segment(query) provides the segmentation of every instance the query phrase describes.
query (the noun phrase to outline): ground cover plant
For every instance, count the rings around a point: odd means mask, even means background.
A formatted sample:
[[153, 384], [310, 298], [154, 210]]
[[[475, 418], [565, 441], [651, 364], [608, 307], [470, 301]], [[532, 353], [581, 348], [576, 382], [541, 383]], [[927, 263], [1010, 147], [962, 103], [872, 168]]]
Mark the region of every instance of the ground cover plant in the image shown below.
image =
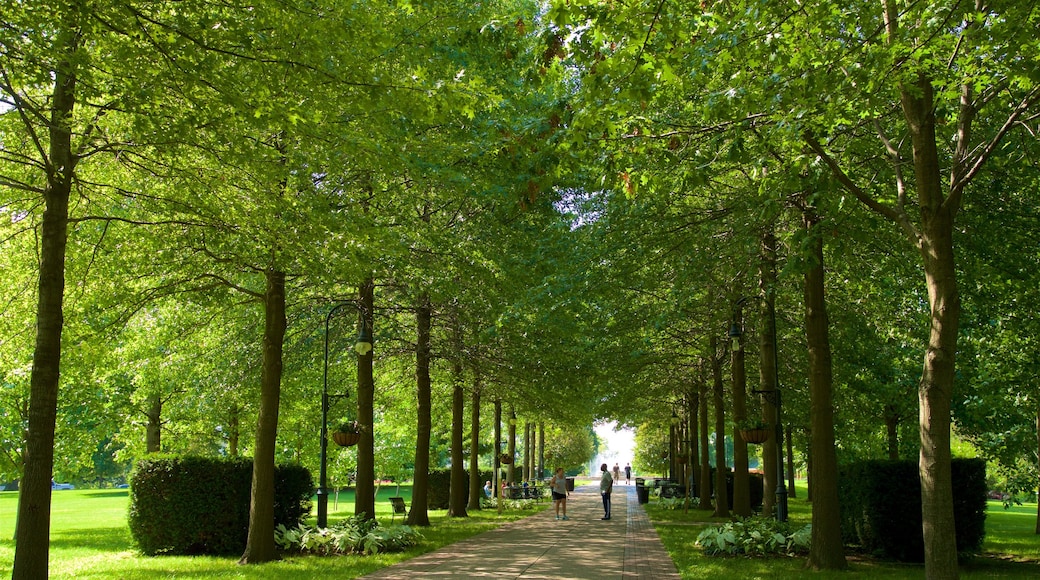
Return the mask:
[[[403, 552], [353, 556], [326, 557], [306, 554], [284, 554], [280, 561], [250, 566], [239, 566], [236, 557], [193, 556], [146, 557], [134, 549], [127, 522], [128, 490], [79, 490], [55, 492], [53, 498], [50, 561], [50, 579], [155, 579], [175, 577], [209, 577], [259, 579], [297, 578], [301, 579], [354, 578], [495, 528], [503, 523], [531, 515], [534, 511], [490, 510], [470, 511], [470, 518], [448, 518], [444, 510], [431, 511], [431, 526], [419, 529], [423, 539]], [[0, 577], [10, 577], [14, 554], [13, 538], [17, 504], [17, 492], [0, 492]], [[409, 486], [382, 488], [377, 496], [376, 517], [381, 524], [389, 525], [393, 518], [389, 497], [400, 494], [410, 505], [411, 491]], [[329, 503], [330, 526], [350, 518], [354, 511], [352, 490], [344, 490]], [[544, 502], [533, 510], [544, 509], [551, 504]]]
[[[804, 557], [785, 557], [709, 556], [697, 543], [698, 536], [707, 529], [719, 526], [730, 520], [722, 518], [712, 518], [712, 511], [675, 509], [670, 505], [657, 505], [656, 499], [645, 506], [655, 528], [683, 578], [714, 579], [765, 578], [787, 578], [808, 574], [815, 578], [867, 579], [880, 578], [925, 578], [925, 570], [923, 564], [909, 564], [880, 560], [849, 552], [849, 570], [842, 572], [806, 572]], [[1006, 510], [1000, 501], [989, 501], [985, 542], [981, 553], [962, 562], [959, 570], [961, 578], [1040, 578], [1040, 539], [1035, 535], [1036, 504], [1027, 504]], [[799, 529], [811, 523], [812, 505], [805, 501], [805, 489], [800, 485], [796, 497], [789, 500], [789, 519], [792, 529]]]

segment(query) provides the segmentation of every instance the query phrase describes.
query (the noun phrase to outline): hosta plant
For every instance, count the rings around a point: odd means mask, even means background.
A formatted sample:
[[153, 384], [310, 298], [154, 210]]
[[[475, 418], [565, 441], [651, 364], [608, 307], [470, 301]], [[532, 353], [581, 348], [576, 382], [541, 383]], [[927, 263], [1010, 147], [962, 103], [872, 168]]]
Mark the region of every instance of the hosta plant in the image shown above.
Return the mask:
[[785, 555], [792, 556], [808, 552], [812, 526], [806, 526], [792, 533], [788, 523], [778, 522], [774, 519], [756, 516], [731, 522], [704, 530], [698, 537], [697, 544], [702, 547], [707, 555], [741, 555], [752, 556]]
[[405, 525], [381, 525], [372, 520], [367, 520], [360, 516], [354, 516], [326, 528], [318, 528], [301, 524], [294, 528], [287, 528], [283, 525], [276, 526], [275, 535], [276, 546], [285, 551], [318, 554], [322, 555], [339, 554], [373, 554], [383, 552], [401, 551], [418, 543], [422, 537], [420, 533]]

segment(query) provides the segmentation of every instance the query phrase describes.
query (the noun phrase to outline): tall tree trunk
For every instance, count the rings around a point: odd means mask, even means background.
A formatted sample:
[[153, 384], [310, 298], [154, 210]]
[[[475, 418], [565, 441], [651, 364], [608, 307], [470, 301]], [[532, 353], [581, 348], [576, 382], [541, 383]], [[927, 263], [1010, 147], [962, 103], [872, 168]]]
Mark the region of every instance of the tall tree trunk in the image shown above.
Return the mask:
[[886, 426], [886, 436], [888, 455], [889, 460], [899, 460], [898, 435], [898, 429], [899, 417], [894, 405], [889, 404], [884, 406], [884, 418]]
[[544, 423], [538, 423], [538, 469], [537, 480], [541, 481], [545, 476], [545, 428]]
[[[78, 159], [73, 152], [70, 126], [76, 99], [76, 66], [69, 58], [63, 58], [55, 68], [49, 136], [48, 166], [44, 194], [45, 207], [40, 233], [38, 295], [35, 342], [30, 382], [30, 395], [24, 471], [20, 484], [15, 553], [11, 579], [35, 579], [48, 577], [51, 482], [53, 474], [54, 439], [59, 385], [63, 320], [64, 273], [68, 230], [69, 197]], [[54, 52], [71, 57], [78, 49], [80, 38], [77, 28], [80, 15], [73, 8], [71, 13], [61, 13], [61, 28], [54, 41]]]
[[834, 426], [832, 364], [824, 289], [824, 259], [822, 239], [814, 230], [819, 221], [811, 207], [803, 210], [804, 226], [810, 240], [810, 267], [805, 274], [804, 287], [805, 322], [809, 364], [810, 420], [812, 426], [815, 479], [816, 486], [812, 515], [812, 535], [808, 565], [815, 570], [837, 570], [847, 568], [841, 535], [838, 489], [838, 473], [834, 439]]
[[156, 393], [149, 396], [148, 401], [149, 407], [145, 414], [147, 419], [146, 430], [146, 453], [158, 453], [161, 449], [161, 429], [162, 407], [162, 398], [160, 394]]
[[[762, 234], [760, 246], [759, 283], [760, 300], [759, 305], [759, 364], [760, 382], [759, 391], [774, 391], [778, 385], [776, 352], [777, 352], [775, 323], [776, 319], [775, 302], [777, 287], [776, 272], [777, 242], [773, 229], [768, 229]], [[776, 497], [774, 492], [777, 488], [779, 481], [776, 442], [775, 437], [771, 437], [761, 445], [764, 494], [762, 511], [766, 514], [772, 513], [776, 508]], [[771, 433], [775, 431], [776, 408], [772, 396], [762, 395], [762, 419], [769, 427]]]
[[[1037, 457], [1040, 458], [1040, 404], [1038, 404], [1036, 412], [1036, 418], [1035, 423], [1037, 435], [1037, 449], [1038, 453]], [[1040, 535], [1040, 502], [1038, 502], [1038, 510], [1035, 530], [1035, 534]]]
[[786, 467], [788, 475], [788, 498], [797, 498], [795, 482], [795, 473], [793, 451], [792, 429], [789, 424], [786, 428], [786, 441], [785, 439], [787, 462]]
[[417, 431], [412, 500], [407, 521], [408, 525], [429, 526], [428, 501], [428, 491], [430, 456], [430, 445], [432, 424], [431, 411], [430, 346], [430, 337], [432, 322], [432, 309], [428, 295], [421, 296], [417, 311], [416, 381], [417, 385]]
[[709, 350], [711, 354], [713, 382], [713, 400], [715, 424], [715, 458], [716, 462], [715, 487], [715, 506], [713, 517], [729, 517], [728, 497], [726, 481], [727, 476], [725, 429], [724, 388], [722, 372], [722, 358], [719, 352], [718, 339], [715, 333], [711, 333], [709, 341]]
[[516, 449], [516, 418], [515, 409], [511, 409], [507, 432], [507, 455], [511, 458], [511, 462], [507, 464], [507, 481], [509, 485], [514, 485], [516, 481], [515, 467]]
[[501, 427], [502, 421], [502, 405], [500, 399], [496, 399], [494, 405], [494, 450], [492, 462], [493, 468], [493, 482], [494, 488], [493, 492], [498, 501], [496, 502], [499, 514], [502, 513], [501, 471], [502, 435]]
[[698, 383], [698, 398], [700, 402], [698, 415], [700, 448], [700, 455], [699, 498], [698, 509], [705, 510], [712, 509], [711, 500], [711, 475], [709, 441], [708, 406], [708, 393], [707, 380], [704, 375], [703, 366], [699, 372]]
[[236, 403], [230, 408], [228, 419], [228, 447], [227, 452], [230, 457], [239, 457], [240, 428], [240, 421], [241, 409]]
[[285, 294], [285, 272], [270, 269], [265, 272], [265, 292], [264, 296], [265, 322], [263, 341], [260, 405], [255, 438], [249, 522], [247, 541], [240, 563], [247, 564], [268, 562], [278, 558], [274, 541], [274, 475], [284, 338], [286, 329]]
[[467, 506], [469, 510], [480, 510], [483, 485], [479, 468], [480, 432], [480, 413], [481, 395], [482, 387], [479, 372], [475, 375], [471, 399], [469, 457], [469, 501]]
[[464, 434], [464, 405], [465, 395], [463, 387], [463, 375], [461, 362], [456, 359], [452, 364], [452, 379], [453, 383], [452, 398], [451, 461], [448, 517], [468, 517], [466, 510], [466, 505], [468, 497], [463, 448]]
[[357, 473], [355, 485], [355, 515], [370, 520], [375, 519], [375, 502], [374, 413], [374, 397], [375, 391], [373, 366], [375, 349], [374, 332], [374, 301], [375, 283], [373, 278], [369, 277], [358, 287], [358, 324], [360, 332], [372, 340], [373, 348], [365, 353], [358, 353], [357, 363], [357, 420], [361, 437], [357, 445]]
[[689, 498], [696, 497], [698, 493], [693, 484], [698, 484], [701, 478], [698, 472], [700, 468], [700, 455], [699, 451], [700, 445], [699, 428], [700, 398], [698, 394], [691, 388], [687, 393], [686, 398], [688, 402], [687, 416], [688, 418], [688, 431], [690, 439], [690, 453], [689, 464], [691, 469], [690, 480], [686, 482]]
[[[736, 515], [749, 518], [752, 514], [750, 495], [750, 481], [748, 469], [748, 445], [739, 434], [736, 425], [732, 434], [734, 453], [733, 496], [733, 510]], [[742, 339], [734, 336], [731, 358], [731, 371], [733, 391], [733, 418], [735, 425], [744, 420], [746, 416], [746, 385], [745, 356]], [[743, 323], [739, 305], [734, 315], [734, 323], [742, 329]]]
[[533, 424], [525, 420], [524, 429], [524, 454], [523, 477], [523, 481], [530, 481], [532, 478], [532, 464], [533, 452], [531, 443], [533, 438]]

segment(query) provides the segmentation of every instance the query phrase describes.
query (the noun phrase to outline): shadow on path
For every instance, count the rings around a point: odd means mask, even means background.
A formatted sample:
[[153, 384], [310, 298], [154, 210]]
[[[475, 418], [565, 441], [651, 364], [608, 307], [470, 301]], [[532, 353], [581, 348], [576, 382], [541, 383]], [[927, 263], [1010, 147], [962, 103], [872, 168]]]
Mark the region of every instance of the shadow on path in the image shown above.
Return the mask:
[[613, 493], [612, 520], [602, 521], [602, 502], [596, 484], [578, 487], [568, 500], [568, 521], [557, 521], [551, 508], [537, 514], [368, 575], [363, 578], [404, 579], [435, 577], [444, 578], [599, 579], [605, 578], [676, 579], [680, 578], [675, 566], [650, 523], [642, 506], [638, 504], [634, 486], [616, 485]]

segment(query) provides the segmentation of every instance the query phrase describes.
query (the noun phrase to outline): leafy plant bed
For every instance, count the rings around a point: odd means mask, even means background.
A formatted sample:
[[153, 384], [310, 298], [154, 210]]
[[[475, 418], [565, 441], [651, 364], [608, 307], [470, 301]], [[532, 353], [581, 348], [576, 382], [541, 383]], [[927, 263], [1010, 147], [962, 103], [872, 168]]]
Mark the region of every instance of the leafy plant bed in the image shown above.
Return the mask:
[[327, 528], [320, 528], [301, 524], [293, 529], [280, 524], [275, 531], [275, 541], [279, 548], [288, 552], [328, 555], [333, 554], [374, 554], [384, 552], [397, 552], [418, 544], [422, 539], [422, 534], [405, 525], [382, 525], [374, 520], [365, 520], [358, 516], [354, 516]]
[[697, 543], [707, 555], [784, 556], [792, 556], [808, 553], [811, 536], [811, 524], [795, 530], [786, 522], [779, 522], [772, 518], [753, 516], [706, 529], [698, 535]]

